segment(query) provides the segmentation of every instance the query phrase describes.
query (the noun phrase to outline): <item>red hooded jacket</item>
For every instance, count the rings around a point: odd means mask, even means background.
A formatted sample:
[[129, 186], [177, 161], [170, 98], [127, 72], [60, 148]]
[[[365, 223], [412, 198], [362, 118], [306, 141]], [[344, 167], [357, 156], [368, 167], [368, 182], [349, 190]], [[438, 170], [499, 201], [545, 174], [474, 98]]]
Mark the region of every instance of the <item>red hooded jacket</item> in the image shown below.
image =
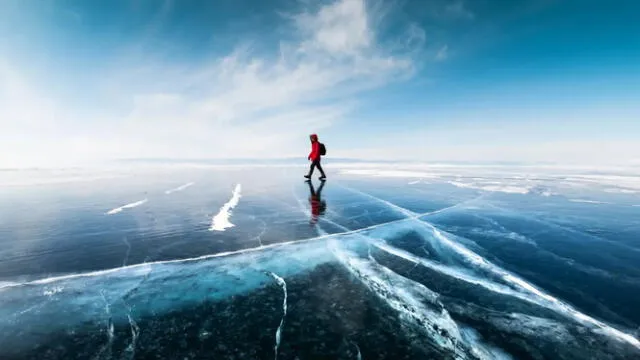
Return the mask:
[[311, 137], [312, 141], [311, 146], [311, 152], [308, 157], [308, 159], [312, 161], [319, 160], [321, 156], [320, 153], [320, 144], [318, 140], [318, 138], [316, 134], [312, 134]]

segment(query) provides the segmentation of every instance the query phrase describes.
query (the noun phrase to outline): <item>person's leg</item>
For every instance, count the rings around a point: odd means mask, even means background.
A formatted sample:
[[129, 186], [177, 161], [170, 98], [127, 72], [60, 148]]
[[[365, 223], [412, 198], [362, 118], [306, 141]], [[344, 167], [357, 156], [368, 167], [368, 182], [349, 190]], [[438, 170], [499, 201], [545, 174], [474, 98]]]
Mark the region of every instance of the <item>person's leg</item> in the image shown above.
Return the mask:
[[326, 178], [326, 176], [323, 170], [321, 165], [320, 160], [316, 160], [317, 164], [316, 165], [321, 174], [321, 178]]
[[316, 166], [316, 161], [313, 161], [310, 166], [309, 171], [307, 175], [305, 175], [306, 178], [310, 178], [313, 173]]

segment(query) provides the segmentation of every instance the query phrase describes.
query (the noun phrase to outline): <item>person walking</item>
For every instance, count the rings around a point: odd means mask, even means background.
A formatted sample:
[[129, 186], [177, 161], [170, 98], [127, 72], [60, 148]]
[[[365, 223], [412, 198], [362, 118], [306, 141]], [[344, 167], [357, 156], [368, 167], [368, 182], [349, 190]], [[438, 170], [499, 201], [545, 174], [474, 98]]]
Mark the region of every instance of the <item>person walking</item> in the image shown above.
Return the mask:
[[319, 178], [322, 181], [326, 180], [326, 176], [322, 168], [321, 163], [321, 158], [325, 152], [324, 145], [319, 142], [317, 134], [310, 135], [311, 147], [311, 152], [308, 157], [308, 160], [311, 161], [310, 169], [308, 174], [303, 177], [310, 179], [316, 167], [320, 171], [321, 175]]

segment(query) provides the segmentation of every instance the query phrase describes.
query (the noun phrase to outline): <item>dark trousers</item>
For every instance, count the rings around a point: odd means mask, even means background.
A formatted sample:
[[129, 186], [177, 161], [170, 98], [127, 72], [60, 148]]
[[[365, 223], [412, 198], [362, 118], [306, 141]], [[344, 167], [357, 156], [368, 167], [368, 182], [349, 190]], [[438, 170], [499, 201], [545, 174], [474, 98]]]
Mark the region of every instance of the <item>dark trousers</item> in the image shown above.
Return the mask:
[[319, 159], [312, 161], [312, 163], [311, 163], [308, 175], [311, 176], [313, 173], [315, 168], [317, 167], [323, 177], [325, 177], [325, 174], [322, 168], [320, 161], [320, 159]]

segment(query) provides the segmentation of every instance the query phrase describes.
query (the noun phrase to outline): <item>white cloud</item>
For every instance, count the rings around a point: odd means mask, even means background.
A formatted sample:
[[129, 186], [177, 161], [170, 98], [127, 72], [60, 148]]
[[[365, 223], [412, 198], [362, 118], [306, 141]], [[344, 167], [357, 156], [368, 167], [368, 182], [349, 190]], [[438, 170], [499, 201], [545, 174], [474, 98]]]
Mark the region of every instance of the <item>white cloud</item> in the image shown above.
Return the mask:
[[446, 14], [457, 18], [468, 19], [475, 19], [475, 14], [466, 7], [464, 1], [460, 0], [456, 0], [445, 7]]
[[0, 67], [0, 105], [0, 117], [3, 123], [3, 139], [12, 139], [0, 145], [0, 166], [55, 165], [77, 160], [87, 161], [123, 157], [271, 157], [291, 155], [306, 146], [306, 135], [340, 122], [356, 103], [356, 95], [365, 90], [380, 86], [411, 73], [414, 66], [410, 48], [398, 53], [396, 43], [406, 44], [409, 38], [414, 46], [422, 45], [414, 40], [418, 32], [415, 28], [392, 44], [381, 44], [377, 39], [375, 24], [379, 21], [362, 0], [340, 0], [323, 6], [314, 12], [306, 11], [289, 17], [292, 37], [280, 40], [280, 46], [270, 54], [258, 53], [250, 46], [239, 46], [234, 52], [203, 63], [180, 64], [149, 56], [121, 62], [118, 69], [102, 75], [105, 80], [86, 90], [91, 97], [103, 97], [101, 107], [79, 116], [72, 102], [53, 102], [45, 96], [49, 84], [21, 79], [16, 64]]
[[440, 48], [437, 53], [435, 59], [438, 61], [443, 61], [447, 59], [448, 59], [448, 45], [445, 44], [445, 45]]
[[372, 47], [375, 35], [371, 30], [365, 2], [361, 0], [342, 0], [322, 8], [317, 14], [304, 13], [295, 17], [300, 29], [310, 35], [310, 40], [304, 43], [305, 47], [315, 50], [326, 51], [337, 56], [357, 56]]

